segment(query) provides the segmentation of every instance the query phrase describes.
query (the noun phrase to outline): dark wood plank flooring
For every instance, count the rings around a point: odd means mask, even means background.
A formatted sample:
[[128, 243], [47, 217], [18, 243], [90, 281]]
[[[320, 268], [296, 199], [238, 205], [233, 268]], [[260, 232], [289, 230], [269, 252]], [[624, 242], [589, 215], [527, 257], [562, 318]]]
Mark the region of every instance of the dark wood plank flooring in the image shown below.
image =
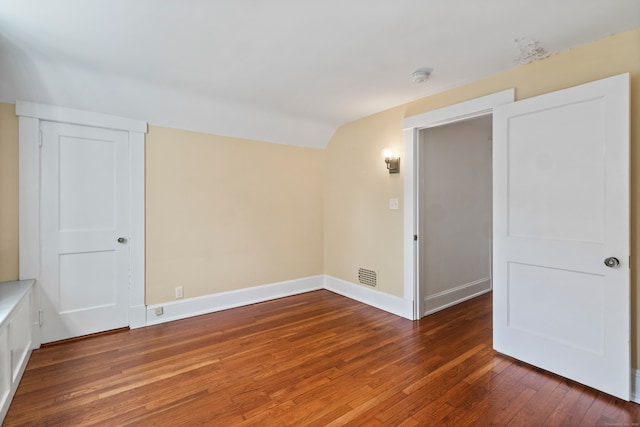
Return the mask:
[[640, 424], [640, 407], [500, 355], [491, 349], [491, 295], [483, 296], [413, 322], [326, 291], [318, 291], [132, 331], [123, 331], [50, 346], [34, 351], [4, 424], [8, 426], [199, 426], [487, 426], [631, 426]]

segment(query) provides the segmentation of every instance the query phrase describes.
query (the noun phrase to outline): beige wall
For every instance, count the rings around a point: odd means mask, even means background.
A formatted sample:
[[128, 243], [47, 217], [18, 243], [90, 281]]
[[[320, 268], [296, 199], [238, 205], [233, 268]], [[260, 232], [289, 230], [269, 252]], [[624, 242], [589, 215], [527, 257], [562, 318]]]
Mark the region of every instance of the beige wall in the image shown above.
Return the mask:
[[18, 266], [18, 120], [15, 114], [15, 106], [11, 104], [0, 103], [0, 281], [6, 281], [17, 280], [19, 275]]
[[[326, 178], [324, 211], [325, 219], [325, 274], [354, 283], [358, 282], [358, 269], [361, 267], [378, 271], [378, 290], [402, 297], [403, 261], [402, 219], [403, 173], [404, 168], [401, 158], [400, 174], [389, 174], [381, 153], [383, 149], [390, 148], [401, 154], [403, 147], [401, 124], [405, 114], [405, 107], [398, 107], [345, 125], [337, 130], [326, 150], [325, 174]], [[400, 210], [389, 210], [389, 198], [399, 198]]]
[[154, 304], [174, 300], [174, 287], [183, 285], [185, 298], [323, 274], [323, 151], [205, 134], [167, 128], [151, 126], [146, 138], [146, 304]]
[[389, 279], [380, 287], [381, 291], [401, 296], [403, 292], [402, 272], [403, 252], [400, 240], [402, 232], [402, 211], [388, 212], [384, 202], [391, 194], [400, 196], [403, 190], [399, 176], [383, 176], [383, 165], [377, 154], [382, 146], [389, 145], [399, 146], [402, 137], [400, 123], [403, 118], [451, 105], [510, 88], [515, 88], [518, 100], [626, 72], [631, 73], [631, 122], [632, 278], [632, 332], [634, 340], [634, 367], [640, 367], [640, 330], [637, 326], [640, 303], [637, 272], [640, 268], [640, 258], [636, 255], [640, 238], [637, 217], [640, 198], [640, 151], [637, 147], [640, 143], [640, 30], [635, 30], [563, 52], [540, 61], [518, 67], [446, 92], [432, 96], [346, 124], [336, 131], [326, 150], [325, 227], [325, 274], [356, 282], [355, 271], [365, 262], [378, 263], [380, 269]]

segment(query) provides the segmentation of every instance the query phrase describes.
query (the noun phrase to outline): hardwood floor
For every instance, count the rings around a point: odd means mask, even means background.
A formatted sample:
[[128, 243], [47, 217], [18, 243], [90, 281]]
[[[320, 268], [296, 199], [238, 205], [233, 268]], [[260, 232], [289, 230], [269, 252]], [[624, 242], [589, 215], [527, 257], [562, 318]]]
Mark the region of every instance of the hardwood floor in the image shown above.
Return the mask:
[[491, 345], [491, 295], [485, 295], [415, 322], [406, 320], [326, 291], [315, 292], [131, 331], [124, 331], [51, 346], [34, 351], [5, 421], [5, 426], [122, 426], [126, 425], [145, 426], [289, 426], [293, 425], [336, 426], [448, 426], [631, 426], [640, 423], [640, 406], [620, 400], [495, 353]]

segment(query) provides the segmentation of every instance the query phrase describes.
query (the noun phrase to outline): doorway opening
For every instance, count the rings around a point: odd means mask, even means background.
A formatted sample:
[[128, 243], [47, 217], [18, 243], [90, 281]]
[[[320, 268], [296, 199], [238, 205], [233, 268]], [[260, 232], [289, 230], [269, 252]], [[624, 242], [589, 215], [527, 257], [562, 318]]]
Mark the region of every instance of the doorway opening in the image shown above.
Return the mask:
[[[512, 89], [503, 91], [407, 118], [403, 122], [403, 126], [405, 138], [404, 155], [406, 159], [404, 178], [404, 198], [405, 202], [404, 221], [404, 294], [412, 297], [413, 307], [413, 319], [419, 319], [424, 316], [423, 303], [424, 299], [423, 295], [424, 291], [420, 285], [419, 250], [419, 242], [429, 237], [420, 235], [418, 190], [419, 186], [419, 148], [421, 132], [447, 125], [483, 118], [488, 120], [491, 116], [495, 107], [514, 102], [516, 92]], [[481, 281], [473, 285], [466, 284], [470, 290], [476, 285], [483, 286]], [[455, 258], [451, 262], [455, 269]], [[455, 296], [455, 291], [449, 293]], [[491, 202], [491, 195], [487, 199]], [[490, 275], [485, 278], [490, 280]]]
[[492, 115], [488, 115], [424, 129], [418, 132], [416, 158], [416, 174], [417, 180], [416, 199], [418, 236], [424, 236], [417, 244], [418, 271], [417, 275], [421, 298], [418, 302], [418, 314], [422, 317], [491, 291], [492, 205]]

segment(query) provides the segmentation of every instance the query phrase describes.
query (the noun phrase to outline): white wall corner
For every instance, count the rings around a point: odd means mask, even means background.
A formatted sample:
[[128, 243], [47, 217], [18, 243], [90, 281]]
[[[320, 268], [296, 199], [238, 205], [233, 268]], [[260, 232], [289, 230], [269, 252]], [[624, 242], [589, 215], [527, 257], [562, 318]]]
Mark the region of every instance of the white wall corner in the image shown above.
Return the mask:
[[636, 403], [640, 403], [640, 370], [636, 369], [632, 369], [631, 374], [631, 401]]
[[344, 280], [329, 276], [325, 276], [324, 283], [324, 289], [328, 290], [363, 303], [391, 313], [413, 321], [413, 300], [405, 299], [396, 296], [361, 286]]
[[[319, 275], [293, 280], [258, 286], [181, 300], [146, 306], [146, 326], [153, 325], [233, 308], [322, 289], [324, 276]], [[155, 315], [155, 309], [162, 307], [163, 315]]]

